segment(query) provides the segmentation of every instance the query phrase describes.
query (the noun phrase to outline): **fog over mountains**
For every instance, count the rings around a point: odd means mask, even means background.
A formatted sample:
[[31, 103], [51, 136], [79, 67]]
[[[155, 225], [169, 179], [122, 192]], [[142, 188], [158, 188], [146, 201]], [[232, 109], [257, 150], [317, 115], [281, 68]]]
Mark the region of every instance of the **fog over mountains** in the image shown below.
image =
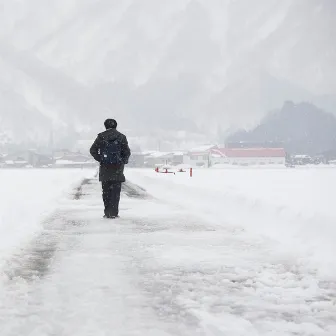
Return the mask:
[[331, 112], [336, 112], [336, 1], [332, 0], [141, 0], [0, 0], [0, 141], [47, 141], [53, 127], [58, 138], [74, 129], [84, 137], [91, 137], [100, 129], [103, 118], [115, 116], [123, 130], [128, 130], [132, 135], [157, 137], [178, 135], [182, 139], [204, 134], [210, 139], [216, 137], [219, 129], [226, 130], [253, 125], [270, 110], [281, 107], [286, 100], [312, 102]]

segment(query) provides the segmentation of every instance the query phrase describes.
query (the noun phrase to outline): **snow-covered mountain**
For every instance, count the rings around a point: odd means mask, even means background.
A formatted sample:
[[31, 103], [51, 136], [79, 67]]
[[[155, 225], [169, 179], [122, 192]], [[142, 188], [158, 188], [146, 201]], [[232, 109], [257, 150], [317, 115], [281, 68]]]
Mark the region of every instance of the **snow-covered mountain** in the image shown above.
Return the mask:
[[117, 118], [123, 126], [138, 135], [145, 134], [155, 136], [163, 132], [173, 134], [180, 130], [186, 130], [188, 134], [203, 133], [215, 136], [219, 128], [251, 125], [271, 109], [281, 106], [284, 100], [308, 100], [331, 109], [336, 105], [336, 22], [336, 3], [332, 0], [185, 0], [158, 1], [154, 0], [53, 0], [0, 0], [0, 131], [16, 140], [35, 139], [47, 139], [51, 128], [62, 129], [67, 124], [74, 125], [79, 131], [89, 129], [96, 131], [104, 118], [109, 116]]

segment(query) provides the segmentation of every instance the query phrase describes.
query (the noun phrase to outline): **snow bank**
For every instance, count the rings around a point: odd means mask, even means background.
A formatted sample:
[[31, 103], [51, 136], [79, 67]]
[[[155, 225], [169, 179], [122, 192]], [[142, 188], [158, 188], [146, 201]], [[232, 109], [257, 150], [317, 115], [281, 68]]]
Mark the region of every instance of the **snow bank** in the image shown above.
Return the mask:
[[336, 264], [334, 260], [336, 253], [336, 212], [333, 195], [336, 190], [336, 169], [276, 169], [266, 170], [251, 169], [217, 170], [195, 170], [193, 179], [184, 174], [157, 174], [151, 170], [127, 170], [129, 180], [146, 188], [149, 193], [158, 198], [188, 208], [191, 212], [221, 225], [237, 225], [258, 235], [262, 234], [280, 242], [284, 248], [292, 252], [297, 250], [297, 256], [308, 257], [313, 266], [326, 275], [331, 273], [336, 274]]
[[56, 170], [52, 169], [30, 170], [23, 169], [21, 170], [0, 170], [0, 255], [0, 268], [5, 259], [12, 253], [14, 249], [29, 241], [32, 237], [41, 227], [41, 221], [45, 218], [57, 207], [59, 198], [67, 197], [72, 188], [76, 186], [86, 176], [95, 174], [93, 170], [68, 169], [62, 169]]

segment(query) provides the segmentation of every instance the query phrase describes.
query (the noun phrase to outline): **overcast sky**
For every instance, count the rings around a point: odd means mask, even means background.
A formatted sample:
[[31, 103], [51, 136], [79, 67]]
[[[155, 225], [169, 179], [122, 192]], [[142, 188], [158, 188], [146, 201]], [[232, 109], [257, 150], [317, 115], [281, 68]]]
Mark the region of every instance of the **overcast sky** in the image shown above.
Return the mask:
[[309, 100], [330, 107], [336, 94], [335, 35], [335, 0], [171, 0], [167, 1], [149, 0], [0, 0], [0, 105], [1, 131], [22, 133], [12, 118], [26, 118], [30, 128], [51, 123], [60, 126], [72, 123], [79, 129], [97, 128], [104, 117], [116, 117], [126, 128], [145, 133], [153, 129], [173, 132], [184, 130], [191, 133], [215, 134], [218, 130], [241, 126], [251, 126], [272, 109], [281, 107], [284, 100]]

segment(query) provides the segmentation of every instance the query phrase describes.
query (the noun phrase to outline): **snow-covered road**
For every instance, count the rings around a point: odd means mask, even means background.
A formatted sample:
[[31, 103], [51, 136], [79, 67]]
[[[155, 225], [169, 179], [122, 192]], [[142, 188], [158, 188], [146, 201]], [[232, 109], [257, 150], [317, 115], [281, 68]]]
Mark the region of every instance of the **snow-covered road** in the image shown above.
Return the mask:
[[147, 192], [130, 182], [125, 185], [121, 207], [122, 218], [112, 221], [101, 219], [102, 209], [99, 183], [95, 180], [88, 180], [74, 199], [64, 201], [59, 210], [46, 221], [43, 231], [27, 249], [14, 256], [5, 271], [6, 277], [0, 289], [0, 324], [1, 336], [25, 335], [30, 336], [84, 336], [123, 335], [166, 336], [170, 335], [249, 336], [259, 335], [278, 336], [295, 335], [336, 336], [336, 279], [324, 278], [313, 268], [304, 255], [293, 253], [277, 242], [229, 223], [217, 224], [195, 213], [188, 205], [178, 206]]

